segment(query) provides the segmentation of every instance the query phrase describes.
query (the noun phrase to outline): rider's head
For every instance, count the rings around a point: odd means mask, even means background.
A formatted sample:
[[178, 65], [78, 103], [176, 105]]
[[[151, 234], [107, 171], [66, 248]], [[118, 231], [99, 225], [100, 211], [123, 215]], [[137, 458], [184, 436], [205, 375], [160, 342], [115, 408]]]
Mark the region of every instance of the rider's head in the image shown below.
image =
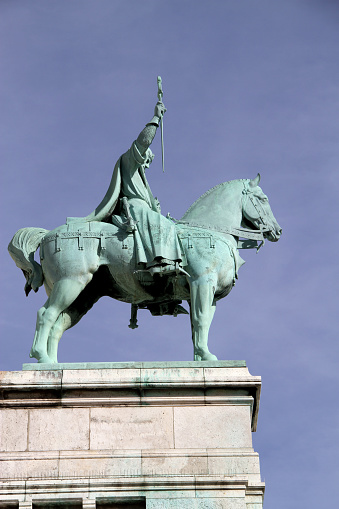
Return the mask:
[[148, 148], [145, 154], [145, 159], [144, 168], [149, 168], [149, 167], [152, 162], [154, 158], [154, 154], [152, 153], [151, 149]]

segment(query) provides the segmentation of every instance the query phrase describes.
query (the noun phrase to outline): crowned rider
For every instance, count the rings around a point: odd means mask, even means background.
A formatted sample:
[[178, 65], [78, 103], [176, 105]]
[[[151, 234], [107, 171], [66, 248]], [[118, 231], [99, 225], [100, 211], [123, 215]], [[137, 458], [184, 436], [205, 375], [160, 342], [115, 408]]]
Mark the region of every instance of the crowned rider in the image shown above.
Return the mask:
[[145, 169], [149, 168], [154, 156], [149, 148], [154, 138], [161, 119], [166, 111], [163, 103], [158, 101], [155, 107], [153, 118], [146, 125], [129, 149], [120, 157], [115, 166], [110, 185], [103, 200], [95, 210], [85, 220], [90, 221], [99, 221], [112, 222], [112, 214], [120, 215], [124, 213], [127, 217], [125, 224], [130, 231], [134, 231], [136, 250], [136, 257], [139, 268], [144, 268], [152, 274], [159, 273], [186, 272], [181, 268], [184, 256], [176, 233], [175, 225], [172, 221], [161, 215], [159, 202], [153, 195], [146, 178]]

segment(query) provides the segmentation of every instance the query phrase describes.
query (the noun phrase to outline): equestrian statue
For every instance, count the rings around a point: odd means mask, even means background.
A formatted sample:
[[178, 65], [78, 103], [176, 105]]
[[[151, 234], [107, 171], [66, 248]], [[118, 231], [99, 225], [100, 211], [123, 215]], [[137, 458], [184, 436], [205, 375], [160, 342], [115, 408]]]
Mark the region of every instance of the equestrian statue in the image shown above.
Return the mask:
[[[149, 148], [160, 125], [162, 144], [162, 161], [164, 167], [163, 119], [166, 109], [162, 101], [161, 79], [158, 77], [158, 97], [153, 116], [130, 147], [117, 161], [108, 190], [98, 207], [86, 217], [67, 219], [65, 224], [51, 231], [40, 228], [22, 228], [14, 236], [8, 247], [11, 256], [26, 278], [25, 291], [26, 295], [44, 285], [48, 298], [37, 314], [36, 329], [30, 357], [35, 357], [39, 363], [57, 363], [58, 344], [65, 330], [74, 326], [101, 297], [106, 296], [131, 304], [130, 328], [137, 328], [137, 309], [147, 309], [154, 315], [175, 315], [188, 312], [180, 305], [184, 299], [189, 305], [195, 361], [212, 361], [218, 358], [208, 350], [208, 333], [218, 301], [230, 293], [238, 276], [238, 270], [244, 262], [239, 254], [239, 248], [260, 248], [266, 239], [275, 242], [279, 240], [282, 231], [273, 214], [266, 196], [259, 186], [260, 175], [252, 179], [240, 179], [222, 183], [209, 190], [193, 203], [180, 220], [161, 214], [159, 201], [153, 195], [145, 174], [155, 156]], [[40, 264], [33, 256], [40, 246]]]

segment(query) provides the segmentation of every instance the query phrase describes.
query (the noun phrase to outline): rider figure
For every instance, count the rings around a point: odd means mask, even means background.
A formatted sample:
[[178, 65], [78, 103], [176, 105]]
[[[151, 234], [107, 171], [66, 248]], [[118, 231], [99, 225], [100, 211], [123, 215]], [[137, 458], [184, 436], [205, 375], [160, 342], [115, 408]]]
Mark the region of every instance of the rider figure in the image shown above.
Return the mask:
[[134, 230], [137, 263], [140, 268], [148, 270], [152, 274], [157, 273], [186, 272], [182, 269], [183, 253], [176, 232], [175, 225], [171, 220], [161, 215], [159, 202], [153, 195], [146, 178], [145, 169], [149, 168], [154, 156], [149, 148], [154, 138], [161, 119], [167, 109], [159, 100], [155, 106], [153, 118], [146, 125], [129, 149], [120, 157], [115, 166], [110, 186], [104, 198], [97, 208], [85, 220], [90, 221], [103, 221], [110, 222], [113, 214], [119, 214], [124, 213], [127, 217], [127, 226], [131, 227], [129, 231]]

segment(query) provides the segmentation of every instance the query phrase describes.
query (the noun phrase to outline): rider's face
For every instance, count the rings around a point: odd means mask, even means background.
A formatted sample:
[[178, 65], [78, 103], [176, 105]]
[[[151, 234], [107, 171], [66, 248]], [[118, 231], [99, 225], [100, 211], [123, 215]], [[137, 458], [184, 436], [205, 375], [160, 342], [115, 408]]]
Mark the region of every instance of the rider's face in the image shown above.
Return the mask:
[[146, 159], [143, 166], [145, 168], [143, 169], [148, 169], [153, 160], [154, 156], [152, 152], [148, 149], [146, 153]]
[[152, 163], [153, 159], [152, 157], [147, 157], [147, 158], [144, 164], [144, 169], [148, 169], [149, 168], [151, 163]]

